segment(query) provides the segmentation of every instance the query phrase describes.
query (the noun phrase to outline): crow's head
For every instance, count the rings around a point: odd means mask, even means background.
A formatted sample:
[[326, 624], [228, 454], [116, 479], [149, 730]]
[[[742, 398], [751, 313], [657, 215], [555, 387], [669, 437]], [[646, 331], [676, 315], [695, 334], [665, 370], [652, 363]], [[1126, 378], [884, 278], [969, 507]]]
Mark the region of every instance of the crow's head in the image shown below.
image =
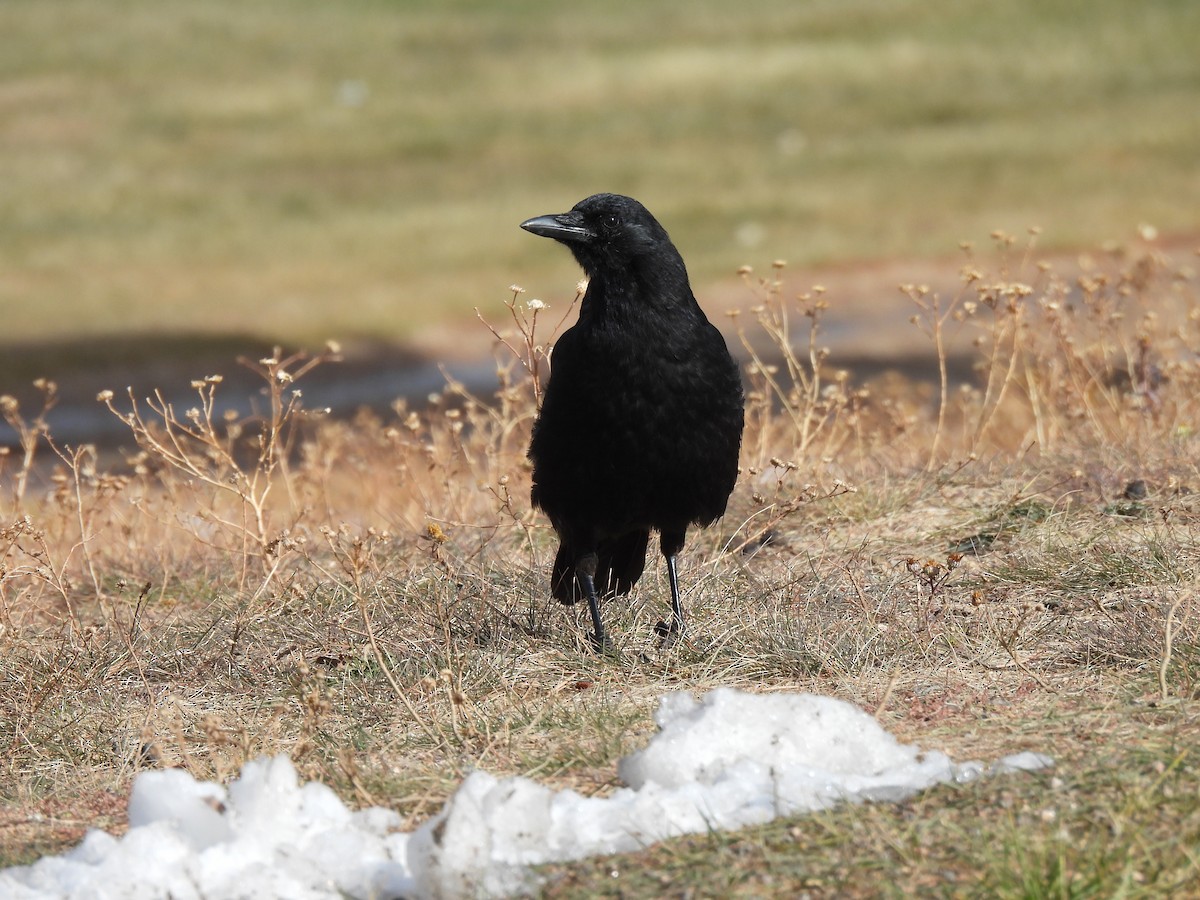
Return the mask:
[[589, 277], [614, 269], [625, 269], [654, 258], [678, 257], [666, 231], [642, 204], [627, 196], [604, 193], [594, 195], [578, 203], [567, 213], [541, 216], [522, 222], [520, 227], [534, 234], [555, 239], [568, 247]]

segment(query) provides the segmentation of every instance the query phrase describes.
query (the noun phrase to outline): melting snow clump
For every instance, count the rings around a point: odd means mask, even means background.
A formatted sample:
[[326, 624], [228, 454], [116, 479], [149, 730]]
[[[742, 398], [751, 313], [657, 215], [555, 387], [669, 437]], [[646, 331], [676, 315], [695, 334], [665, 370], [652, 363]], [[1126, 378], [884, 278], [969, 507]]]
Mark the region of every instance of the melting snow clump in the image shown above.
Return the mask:
[[29, 866], [0, 870], [0, 896], [14, 900], [44, 900], [48, 898], [218, 900], [222, 898], [444, 898], [517, 895], [536, 889], [532, 865], [635, 850], [671, 836], [764, 823], [778, 816], [806, 813], [842, 802], [897, 801], [939, 783], [968, 781], [982, 775], [1042, 769], [1054, 764], [1048, 756], [1020, 753], [992, 764], [954, 763], [943, 753], [901, 744], [864, 711], [837, 699], [807, 694], [754, 695], [722, 687], [697, 700], [684, 692], [664, 696], [655, 717], [660, 730], [647, 747], [621, 760], [618, 771], [626, 786], [605, 797], [585, 797], [571, 790], [555, 791], [523, 776], [498, 779], [480, 770], [468, 776], [438, 814], [411, 833], [402, 832], [398, 813], [378, 807], [352, 813], [329, 788], [315, 781], [301, 785], [287, 756], [255, 759], [229, 787], [197, 781], [181, 770], [145, 772], [135, 779], [129, 803], [129, 832], [120, 839], [93, 829], [75, 849]]

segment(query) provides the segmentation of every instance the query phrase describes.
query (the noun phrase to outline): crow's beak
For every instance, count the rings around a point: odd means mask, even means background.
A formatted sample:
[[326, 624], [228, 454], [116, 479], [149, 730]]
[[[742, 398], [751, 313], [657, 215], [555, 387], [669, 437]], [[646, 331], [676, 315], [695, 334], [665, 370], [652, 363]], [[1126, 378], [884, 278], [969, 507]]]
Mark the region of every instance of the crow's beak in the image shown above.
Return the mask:
[[539, 216], [522, 222], [519, 227], [536, 235], [554, 239], [566, 243], [588, 243], [596, 238], [597, 234], [583, 225], [582, 218], [575, 211], [563, 214]]

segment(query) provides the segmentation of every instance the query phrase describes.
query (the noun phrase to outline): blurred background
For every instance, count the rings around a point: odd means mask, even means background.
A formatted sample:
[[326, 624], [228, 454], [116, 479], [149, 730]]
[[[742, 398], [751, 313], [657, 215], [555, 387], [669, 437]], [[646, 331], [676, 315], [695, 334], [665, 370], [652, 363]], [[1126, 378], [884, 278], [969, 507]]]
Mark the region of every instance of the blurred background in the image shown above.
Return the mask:
[[667, 226], [688, 263], [698, 297], [711, 310], [745, 299], [734, 273], [744, 263], [766, 272], [781, 257], [797, 286], [844, 278], [844, 339], [867, 317], [903, 320], [911, 310], [894, 286], [905, 274], [942, 271], [953, 282], [960, 240], [984, 243], [997, 227], [1019, 235], [1038, 225], [1042, 251], [1067, 253], [1134, 238], [1193, 248], [1200, 226], [1200, 6], [1193, 0], [765, 0], [468, 2], [464, 0], [53, 0], [2, 0], [0, 14], [0, 392], [33, 403], [32, 379], [50, 377], [61, 385], [64, 438], [79, 440], [112, 419], [93, 399], [101, 388], [180, 387], [278, 343], [292, 349], [340, 341], [349, 360], [323, 397], [340, 409], [437, 388], [443, 359], [481, 377], [492, 371], [488, 334], [474, 314], [504, 323], [510, 283], [564, 312], [580, 274], [567, 252], [516, 228], [525, 217], [562, 210], [602, 189], [635, 195]]

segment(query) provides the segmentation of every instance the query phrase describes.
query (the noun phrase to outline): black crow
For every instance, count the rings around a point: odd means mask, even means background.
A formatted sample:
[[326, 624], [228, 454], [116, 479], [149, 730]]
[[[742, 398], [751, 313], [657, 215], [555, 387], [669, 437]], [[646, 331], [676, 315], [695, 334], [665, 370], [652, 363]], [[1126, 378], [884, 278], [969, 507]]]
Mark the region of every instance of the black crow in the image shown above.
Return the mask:
[[600, 650], [607, 646], [598, 599], [627, 594], [643, 573], [650, 531], [657, 531], [670, 582], [673, 622], [669, 629], [660, 624], [660, 633], [673, 641], [685, 630], [675, 563], [690, 524], [707, 525], [722, 516], [736, 480], [743, 423], [743, 395], [739, 371], [720, 332], [709, 322], [693, 296], [684, 263], [664, 228], [638, 201], [622, 195], [597, 194], [582, 201], [566, 214], [540, 216], [521, 223], [522, 229], [566, 244], [589, 279], [576, 324], [561, 335], [552, 350], [550, 375], [531, 439], [532, 503], [547, 514], [560, 539], [551, 577], [552, 594], [565, 605], [586, 597], [594, 627], [593, 642]]

